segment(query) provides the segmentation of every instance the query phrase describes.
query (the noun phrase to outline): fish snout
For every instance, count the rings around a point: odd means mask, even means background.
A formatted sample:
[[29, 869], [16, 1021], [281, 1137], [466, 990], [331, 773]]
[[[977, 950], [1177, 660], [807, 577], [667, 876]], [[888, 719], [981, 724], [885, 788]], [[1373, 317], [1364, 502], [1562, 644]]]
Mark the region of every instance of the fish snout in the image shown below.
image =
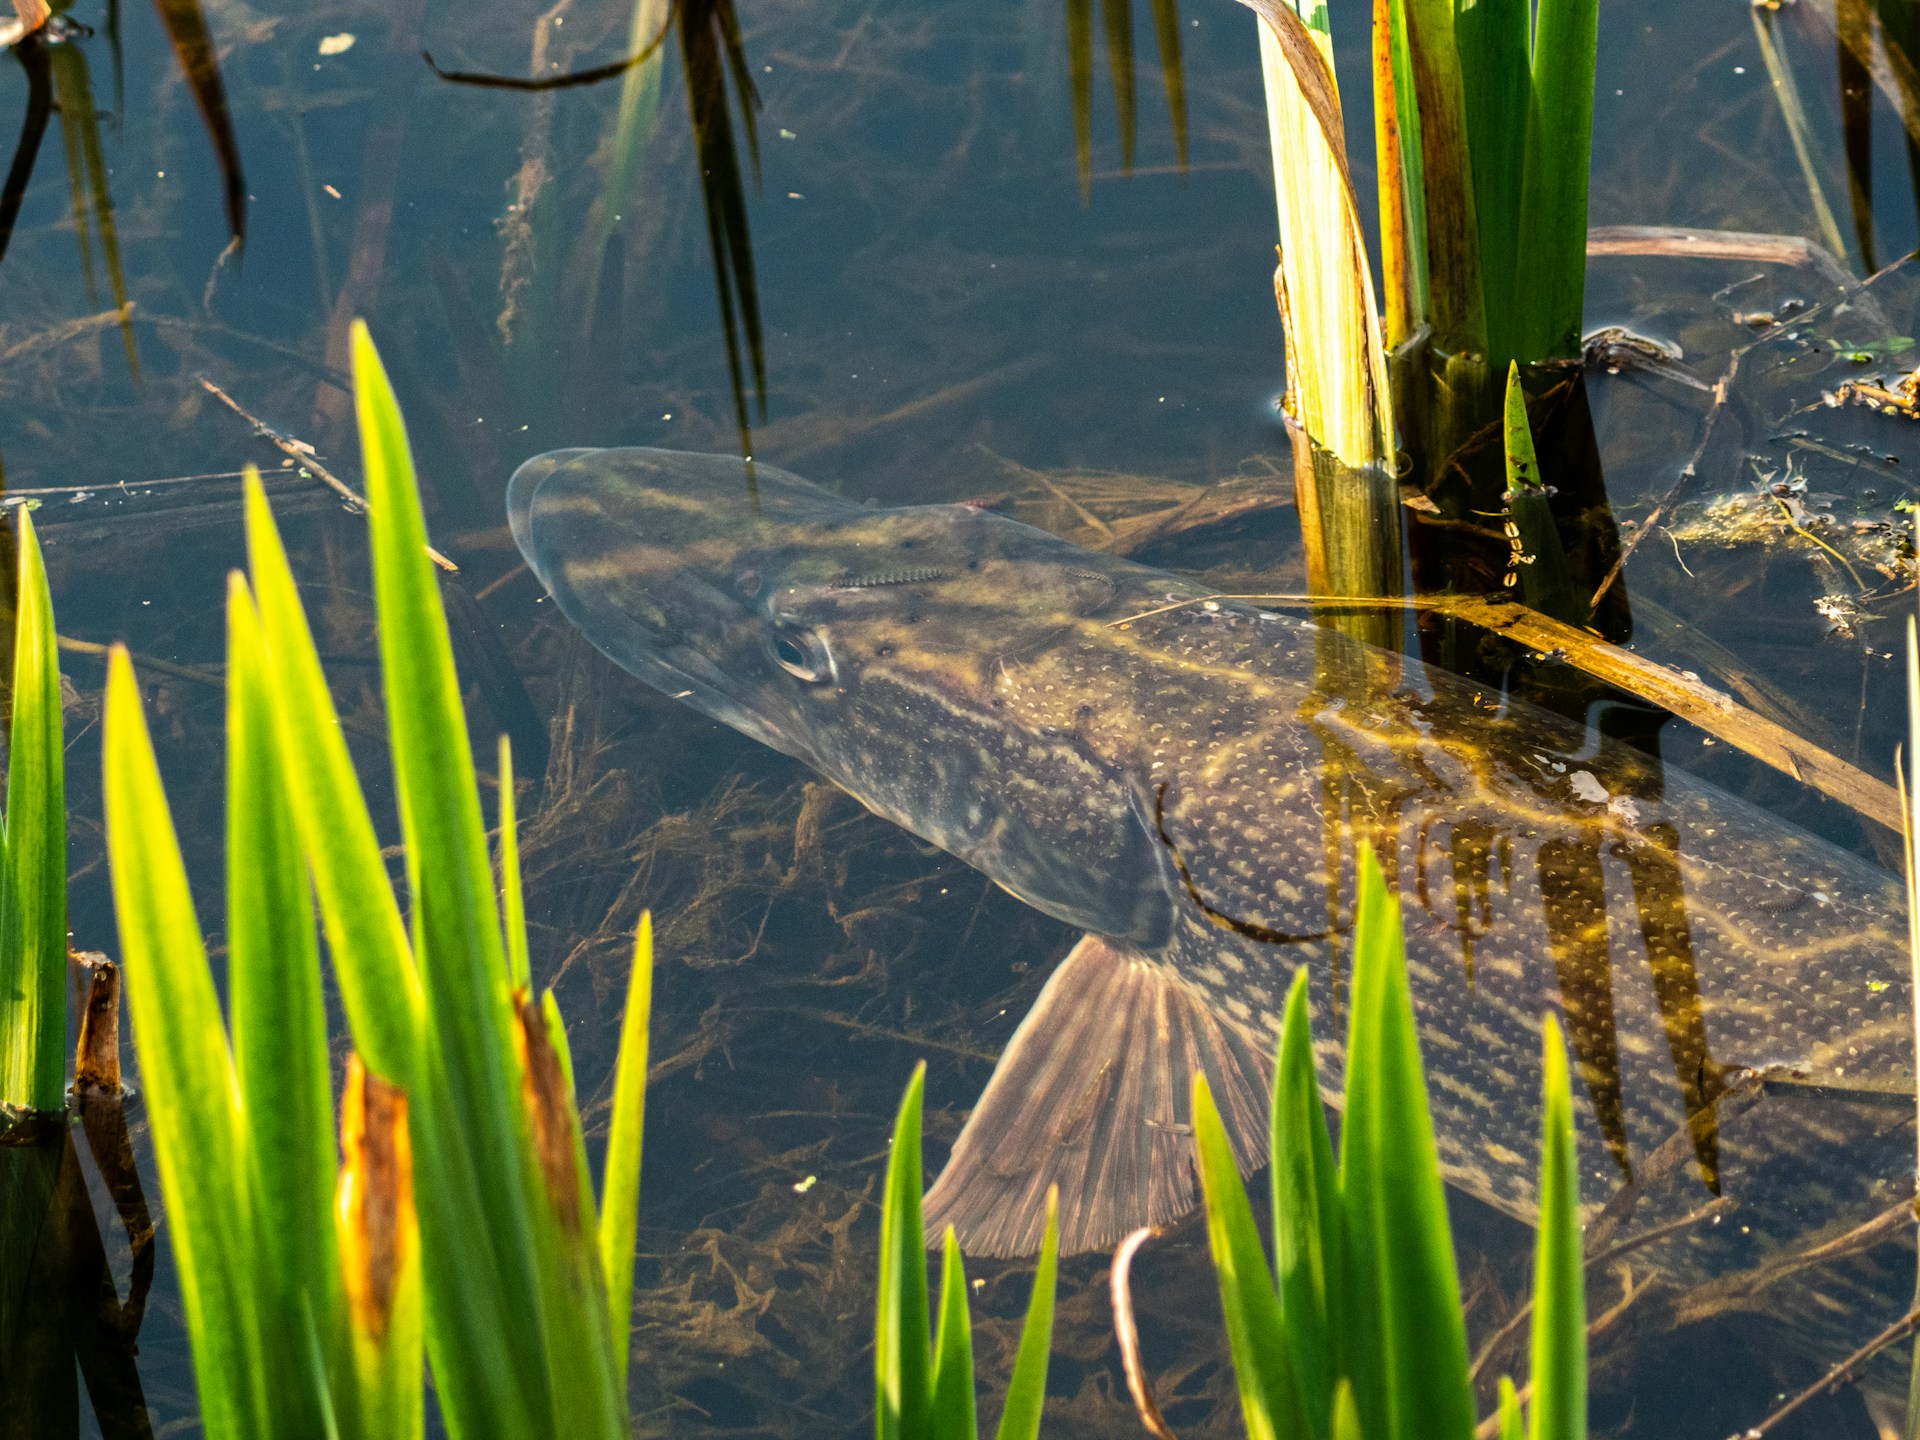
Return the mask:
[[540, 485], [558, 469], [576, 459], [597, 453], [595, 447], [573, 447], [548, 451], [528, 459], [517, 468], [510, 479], [507, 491], [508, 520], [515, 541], [524, 556], [533, 561], [535, 553], [531, 543], [533, 505]]

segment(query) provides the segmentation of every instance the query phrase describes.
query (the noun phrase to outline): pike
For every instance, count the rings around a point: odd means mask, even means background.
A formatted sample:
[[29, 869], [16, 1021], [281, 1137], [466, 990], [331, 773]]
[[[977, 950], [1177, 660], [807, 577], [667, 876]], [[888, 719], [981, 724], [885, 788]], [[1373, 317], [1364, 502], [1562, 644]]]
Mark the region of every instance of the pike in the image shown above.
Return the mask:
[[1337, 1099], [1355, 844], [1371, 840], [1399, 897], [1440, 1156], [1450, 1184], [1524, 1221], [1534, 1219], [1540, 1017], [1559, 1009], [1585, 1095], [1578, 1134], [1591, 1237], [1675, 1234], [1647, 1251], [1694, 1302], [1849, 1314], [1870, 1332], [1912, 1282], [1912, 1265], [1848, 1235], [1912, 1196], [1914, 1087], [1904, 893], [1888, 874], [1746, 803], [1558, 716], [1173, 575], [1092, 551], [972, 505], [865, 508], [764, 464], [750, 504], [737, 459], [645, 449], [572, 449], [530, 459], [511, 480], [509, 514], [518, 546], [568, 619], [624, 670], [832, 779], [871, 810], [959, 857], [1021, 900], [1084, 931], [1012, 1038], [927, 1201], [930, 1226], [952, 1223], [970, 1252], [1009, 1256], [1037, 1249], [1048, 1186], [1059, 1185], [1062, 1250], [1105, 1248], [1139, 1225], [1166, 1223], [1195, 1204], [1187, 1108], [1191, 1073], [1207, 1075], [1244, 1168], [1265, 1159], [1266, 1093], [1280, 1006], [1295, 970], [1308, 968], [1324, 1093]]

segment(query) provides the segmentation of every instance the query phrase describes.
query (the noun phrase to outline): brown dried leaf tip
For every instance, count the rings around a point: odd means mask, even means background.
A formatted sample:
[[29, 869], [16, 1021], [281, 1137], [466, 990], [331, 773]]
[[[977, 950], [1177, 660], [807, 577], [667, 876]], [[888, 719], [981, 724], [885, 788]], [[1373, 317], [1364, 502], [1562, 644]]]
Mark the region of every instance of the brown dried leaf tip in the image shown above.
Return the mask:
[[548, 1193], [566, 1235], [577, 1238], [582, 1232], [581, 1196], [570, 1088], [550, 1036], [542, 1006], [526, 988], [516, 990], [516, 1045], [521, 1063], [523, 1096], [528, 1112], [537, 1161]]
[[357, 1053], [350, 1055], [340, 1119], [342, 1160], [336, 1200], [343, 1280], [355, 1331], [381, 1342], [387, 1333], [398, 1282], [411, 1263], [418, 1243], [408, 1118], [408, 1098], [404, 1090], [368, 1072]]

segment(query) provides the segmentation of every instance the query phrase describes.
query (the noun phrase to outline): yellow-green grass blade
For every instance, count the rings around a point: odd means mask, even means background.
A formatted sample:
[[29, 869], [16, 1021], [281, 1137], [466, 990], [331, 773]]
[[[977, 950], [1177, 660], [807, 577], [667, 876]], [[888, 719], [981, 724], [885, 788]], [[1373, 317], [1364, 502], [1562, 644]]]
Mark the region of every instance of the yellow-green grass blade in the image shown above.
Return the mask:
[[528, 951], [522, 878], [517, 841], [517, 811], [510, 737], [503, 732], [498, 739], [499, 825], [499, 865], [505, 948], [510, 989], [519, 990], [530, 985], [530, 964]]
[[524, 1001], [518, 1012], [524, 1049], [523, 1086], [533, 1144], [535, 1202], [532, 1208], [535, 1270], [542, 1296], [547, 1377], [551, 1396], [550, 1434], [615, 1439], [629, 1434], [624, 1385], [618, 1382], [610, 1338], [608, 1308], [600, 1266], [592, 1189], [572, 1088], [570, 1060], [558, 1005], [549, 990], [537, 1001]]
[[1518, 545], [1508, 571], [1524, 602], [1533, 609], [1570, 624], [1583, 624], [1590, 610], [1574, 586], [1551, 507], [1548, 490], [1541, 475], [1517, 364], [1509, 361], [1503, 417], [1507, 515], [1516, 533], [1509, 536]]
[[1516, 1389], [1511, 1378], [1503, 1375], [1499, 1385], [1499, 1440], [1525, 1440], [1525, 1430], [1522, 1412]]
[[599, 1248], [609, 1303], [612, 1343], [623, 1381], [628, 1366], [636, 1240], [644, 1128], [644, 1107], [649, 1048], [653, 942], [650, 912], [644, 912], [638, 929], [616, 1069], [599, 1219]]
[[1453, 30], [1457, 45], [1471, 165], [1490, 362], [1498, 366], [1515, 357], [1512, 329], [1522, 193], [1532, 98], [1531, 54], [1532, 0], [1457, 0]]
[[127, 653], [116, 646], [109, 661], [103, 740], [104, 804], [108, 852], [130, 1015], [195, 1363], [204, 1429], [211, 1439], [299, 1432], [302, 1408], [281, 1388], [290, 1378], [276, 1374], [257, 1305], [257, 1277], [250, 1271], [258, 1243], [236, 1078], [176, 835]]
[[326, 1020], [307, 871], [291, 816], [270, 710], [264, 638], [245, 580], [236, 572], [229, 581], [227, 840], [228, 967], [233, 1055], [259, 1210], [260, 1232], [284, 1305], [309, 1307], [332, 1374], [344, 1380], [347, 1356], [341, 1345], [339, 1272], [331, 1222], [337, 1171]]
[[875, 1352], [876, 1386], [875, 1418], [877, 1440], [919, 1440], [930, 1433], [931, 1371], [926, 1257], [922, 1211], [921, 1130], [925, 1062], [915, 1068], [897, 1114], [883, 1193]]
[[[1428, 314], [1435, 346], [1446, 356], [1486, 355], [1487, 315], [1479, 252], [1478, 226], [1459, 52], [1454, 33], [1453, 0], [1402, 0], [1412, 104], [1419, 114], [1420, 176], [1427, 260]], [[1364, 1418], [1367, 1404], [1364, 1385], [1358, 1391]]]
[[1234, 1155], [1203, 1074], [1194, 1074], [1192, 1108], [1196, 1159], [1204, 1196], [1207, 1228], [1245, 1424], [1250, 1440], [1290, 1440], [1312, 1434], [1292, 1360], [1280, 1305]]
[[1598, 35], [1598, 0], [1539, 0], [1534, 32], [1531, 112], [1529, 118], [1512, 299], [1517, 334], [1512, 358], [1531, 361], [1578, 356], [1583, 315], [1592, 118]]
[[930, 1440], [978, 1440], [970, 1319], [963, 1262], [954, 1228], [948, 1225], [943, 1239], [942, 1276], [939, 1318], [933, 1344], [933, 1365], [931, 1385]]
[[1314, 442], [1353, 469], [1378, 463], [1391, 455], [1389, 397], [1379, 321], [1369, 262], [1346, 162], [1344, 129], [1323, 5], [1313, 8], [1320, 28], [1310, 25], [1284, 0], [1245, 0], [1257, 14], [1280, 238], [1280, 263], [1276, 280], [1286, 332], [1289, 411]]
[[[535, 1195], [537, 1164], [520, 1095], [525, 1072], [514, 1057], [515, 1026], [525, 1027], [509, 993], [499, 914], [445, 618], [431, 565], [410, 452], [396, 401], [363, 323], [355, 322], [352, 353], [395, 788], [404, 838], [422, 1006], [422, 1058], [430, 1076], [413, 1089], [429, 1350], [445, 1407], [463, 1431], [488, 1430], [504, 1416], [554, 1416], [563, 1377], [582, 1360], [563, 1300], [576, 1278], [550, 1270], [561, 1261]], [[470, 1340], [479, 1329], [532, 1342], [508, 1344], [509, 1365], [475, 1365]]]
[[1364, 1428], [1371, 1440], [1468, 1440], [1476, 1425], [1457, 1274], [1407, 978], [1399, 912], [1371, 847], [1362, 847], [1359, 866], [1342, 1162], [1345, 1231], [1354, 1282], [1362, 1303], [1376, 1308], [1363, 1329], [1356, 1325], [1347, 1353]]
[[257, 475], [250, 467], [247, 478], [247, 539], [252, 584], [267, 649], [269, 705], [281, 754], [287, 758], [287, 793], [314, 884], [346, 1013], [359, 1051], [374, 1073], [404, 1087], [411, 1086], [421, 1007], [419, 983], [381, 851], [282, 544]]
[[1355, 1401], [1351, 1382], [1342, 1378], [1335, 1392], [1330, 1430], [1332, 1440], [1363, 1440], [1358, 1407]]
[[1293, 981], [1284, 1014], [1272, 1102], [1272, 1197], [1278, 1291], [1304, 1407], [1315, 1435], [1327, 1433], [1340, 1354], [1337, 1340], [1344, 1266], [1339, 1185], [1313, 1053], [1306, 970], [1302, 967]]
[[67, 934], [63, 710], [50, 590], [33, 522], [24, 507], [16, 512], [19, 529], [18, 589], [3, 858], [0, 874], [0, 1105], [51, 1112], [63, 1108], [65, 1079]]
[[1043, 1244], [1004, 1407], [996, 1433], [997, 1440], [1037, 1440], [1045, 1394], [1056, 1291], [1058, 1262], [1058, 1187], [1049, 1190]]
[[1543, 1026], [1543, 1129], [1540, 1186], [1541, 1203], [1536, 1245], [1532, 1321], [1530, 1440], [1587, 1440], [1586, 1319], [1584, 1297], [1584, 1265], [1579, 1214], [1579, 1182], [1566, 1049], [1558, 1019], [1549, 1013]]

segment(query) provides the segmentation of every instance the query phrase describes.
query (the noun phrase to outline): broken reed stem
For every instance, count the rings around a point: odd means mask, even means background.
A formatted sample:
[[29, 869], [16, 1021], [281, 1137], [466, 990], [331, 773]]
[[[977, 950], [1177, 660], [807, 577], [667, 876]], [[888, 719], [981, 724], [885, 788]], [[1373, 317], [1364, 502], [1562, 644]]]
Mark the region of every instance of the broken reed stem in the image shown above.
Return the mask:
[[1133, 1259], [1146, 1242], [1163, 1233], [1156, 1227], [1143, 1227], [1130, 1233], [1116, 1249], [1110, 1273], [1110, 1290], [1116, 1340], [1119, 1347], [1128, 1388], [1143, 1427], [1158, 1440], [1178, 1440], [1159, 1408], [1140, 1353], [1140, 1342], [1130, 1294], [1130, 1270]]
[[1513, 602], [1473, 595], [1334, 596], [1312, 593], [1216, 594], [1162, 606], [1105, 623], [1117, 627], [1213, 599], [1279, 604], [1305, 604], [1320, 610], [1343, 608], [1421, 609], [1461, 619], [1538, 652], [1554, 654], [1570, 665], [1667, 710], [1704, 731], [1896, 832], [1901, 828], [1901, 803], [1893, 788], [1700, 681]]

